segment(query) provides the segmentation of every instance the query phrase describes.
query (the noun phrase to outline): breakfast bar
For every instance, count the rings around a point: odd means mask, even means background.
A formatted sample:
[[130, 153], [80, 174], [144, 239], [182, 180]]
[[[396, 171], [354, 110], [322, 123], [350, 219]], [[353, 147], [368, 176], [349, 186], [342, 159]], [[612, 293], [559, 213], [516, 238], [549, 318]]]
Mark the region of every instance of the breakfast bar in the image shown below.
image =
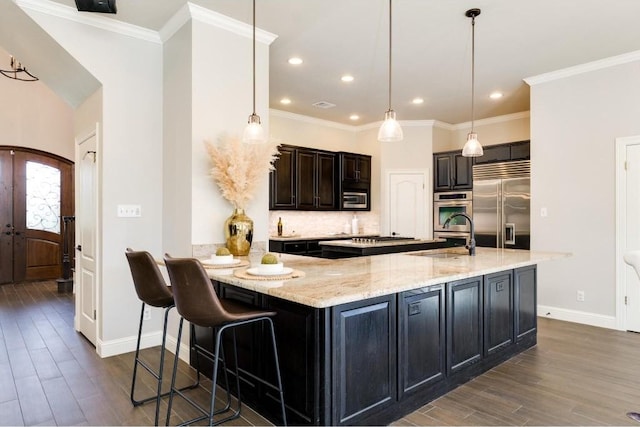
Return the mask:
[[[318, 425], [388, 424], [520, 352], [536, 344], [536, 266], [540, 262], [566, 256], [557, 253], [502, 249], [478, 248], [476, 256], [471, 257], [463, 247], [342, 259], [323, 259], [284, 254], [279, 257], [290, 274], [283, 276], [246, 278], [246, 268], [207, 270], [220, 297], [229, 298], [278, 312], [274, 319], [281, 366], [287, 415], [291, 424]], [[258, 325], [238, 335], [243, 401], [277, 423], [279, 406], [275, 392], [255, 381], [255, 377], [273, 379], [270, 345]], [[195, 327], [199, 343], [210, 339], [210, 333]], [[260, 257], [249, 260], [253, 265], [260, 262]]]

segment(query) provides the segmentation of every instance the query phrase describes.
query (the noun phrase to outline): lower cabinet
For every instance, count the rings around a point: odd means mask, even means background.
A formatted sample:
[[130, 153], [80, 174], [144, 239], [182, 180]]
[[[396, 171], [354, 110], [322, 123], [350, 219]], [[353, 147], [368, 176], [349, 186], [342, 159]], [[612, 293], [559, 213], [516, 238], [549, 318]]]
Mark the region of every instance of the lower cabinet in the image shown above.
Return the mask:
[[402, 398], [404, 394], [415, 393], [420, 391], [443, 379], [446, 373], [446, 360], [445, 299], [444, 284], [431, 287], [404, 292], [400, 296], [398, 303], [398, 317], [399, 321], [398, 330], [398, 363], [399, 397]]
[[484, 329], [484, 352], [485, 356], [493, 354], [514, 343], [514, 310], [513, 275], [512, 271], [506, 271], [485, 276], [484, 317], [485, 326]]
[[482, 276], [453, 282], [447, 283], [447, 373], [452, 374], [463, 369], [467, 366], [480, 361], [483, 355], [483, 291], [483, 279]]
[[[325, 308], [314, 308], [219, 282], [212, 283], [220, 296], [277, 312], [274, 323], [289, 424], [308, 425], [388, 424], [531, 346], [536, 344], [536, 266], [529, 266]], [[254, 324], [237, 330], [239, 364], [241, 369], [241, 395], [244, 402], [275, 423], [281, 423], [278, 396], [272, 389], [256, 381], [256, 377], [276, 383], [271, 340], [265, 325]], [[192, 326], [200, 344], [212, 347], [211, 330]], [[211, 364], [200, 360], [201, 367], [207, 375], [211, 375]], [[230, 359], [230, 337], [226, 337], [225, 344]]]
[[348, 304], [332, 308], [333, 395], [333, 423], [339, 425], [356, 423], [369, 415], [396, 401], [396, 295], [392, 295]]
[[537, 332], [537, 300], [536, 295], [537, 271], [536, 266], [529, 266], [514, 270], [514, 284], [515, 294], [514, 298], [516, 310], [515, 311], [515, 340], [519, 342], [530, 336], [535, 336]]

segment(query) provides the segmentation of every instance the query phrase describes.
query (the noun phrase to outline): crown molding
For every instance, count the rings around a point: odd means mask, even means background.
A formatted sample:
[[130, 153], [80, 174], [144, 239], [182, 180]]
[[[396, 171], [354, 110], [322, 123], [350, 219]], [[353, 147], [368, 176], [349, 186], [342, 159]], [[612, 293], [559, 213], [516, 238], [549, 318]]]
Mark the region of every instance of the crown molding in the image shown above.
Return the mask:
[[284, 118], [312, 124], [320, 125], [348, 131], [355, 132], [360, 128], [356, 126], [347, 125], [327, 120], [320, 119], [312, 117], [294, 113], [284, 111], [270, 108], [269, 111], [272, 116]]
[[[230, 32], [250, 39], [253, 39], [253, 26], [244, 22], [240, 21], [198, 5], [187, 2], [166, 23], [159, 32], [160, 38], [163, 42], [170, 38], [183, 26], [192, 19]], [[277, 38], [277, 35], [256, 27], [256, 41], [264, 44], [269, 45]]]
[[578, 75], [611, 67], [637, 61], [640, 61], [640, 50], [602, 59], [571, 67], [522, 79], [530, 86], [562, 79]]
[[[475, 127], [495, 124], [507, 122], [509, 121], [522, 119], [530, 117], [530, 111], [521, 112], [487, 118], [473, 121]], [[451, 130], [456, 130], [467, 129], [471, 127], [471, 121], [467, 121], [469, 122], [459, 123], [452, 126]]]
[[71, 7], [50, 1], [46, 0], [14, 0], [16, 4], [22, 9], [26, 11], [38, 12], [70, 21], [121, 34], [143, 40], [155, 43], [162, 43], [157, 32], [134, 25], [122, 22], [99, 15], [85, 12], [80, 12]]

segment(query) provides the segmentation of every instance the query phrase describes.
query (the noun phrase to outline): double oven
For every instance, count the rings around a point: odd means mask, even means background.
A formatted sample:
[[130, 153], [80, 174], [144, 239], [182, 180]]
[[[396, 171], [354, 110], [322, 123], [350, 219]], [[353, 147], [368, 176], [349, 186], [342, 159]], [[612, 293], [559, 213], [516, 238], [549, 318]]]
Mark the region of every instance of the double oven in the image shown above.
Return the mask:
[[433, 229], [434, 233], [434, 238], [445, 238], [454, 239], [462, 241], [466, 244], [470, 237], [470, 223], [463, 217], [459, 216], [452, 219], [446, 229], [444, 226], [445, 222], [453, 213], [463, 213], [471, 217], [473, 212], [472, 197], [472, 191], [454, 191], [452, 192], [438, 192], [434, 193], [434, 209], [433, 211], [434, 225]]

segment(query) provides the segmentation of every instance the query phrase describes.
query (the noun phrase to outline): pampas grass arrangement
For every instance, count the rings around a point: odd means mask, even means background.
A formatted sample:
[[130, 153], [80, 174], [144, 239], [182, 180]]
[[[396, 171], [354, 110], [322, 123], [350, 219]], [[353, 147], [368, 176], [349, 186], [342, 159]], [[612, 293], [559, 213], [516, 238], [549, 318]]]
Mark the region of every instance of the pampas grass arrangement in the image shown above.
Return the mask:
[[204, 141], [212, 166], [211, 175], [219, 187], [224, 198], [233, 204], [235, 208], [245, 209], [247, 205], [254, 197], [257, 187], [274, 167], [273, 163], [279, 155], [278, 144], [271, 142], [260, 144], [246, 144], [236, 137], [221, 136], [218, 140], [218, 145], [214, 144], [210, 141]]

